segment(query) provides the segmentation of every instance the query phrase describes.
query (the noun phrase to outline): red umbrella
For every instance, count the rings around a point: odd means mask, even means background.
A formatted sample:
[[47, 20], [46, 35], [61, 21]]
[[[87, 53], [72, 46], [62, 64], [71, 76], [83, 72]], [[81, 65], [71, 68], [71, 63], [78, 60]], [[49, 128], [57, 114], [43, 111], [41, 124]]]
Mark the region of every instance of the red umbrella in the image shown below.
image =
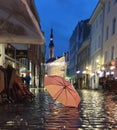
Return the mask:
[[71, 84], [71, 83], [67, 81], [63, 78], [59, 76], [55, 76], [55, 75], [53, 76], [46, 76], [44, 79], [44, 85], [47, 90], [53, 98], [54, 99], [59, 102], [63, 104], [64, 106], [77, 107], [78, 107], [78, 106], [80, 102], [80, 98], [77, 91], [75, 89]]

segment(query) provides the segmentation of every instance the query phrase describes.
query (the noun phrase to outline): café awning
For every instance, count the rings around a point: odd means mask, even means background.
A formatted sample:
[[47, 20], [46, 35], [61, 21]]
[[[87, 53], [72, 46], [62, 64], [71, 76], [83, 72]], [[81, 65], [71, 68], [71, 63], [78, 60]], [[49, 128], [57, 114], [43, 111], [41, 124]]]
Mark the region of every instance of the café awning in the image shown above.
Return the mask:
[[43, 34], [41, 31], [40, 24], [38, 19], [36, 15], [35, 8], [33, 0], [0, 0], [0, 43], [15, 43], [32, 44], [44, 44], [45, 39], [44, 38]]

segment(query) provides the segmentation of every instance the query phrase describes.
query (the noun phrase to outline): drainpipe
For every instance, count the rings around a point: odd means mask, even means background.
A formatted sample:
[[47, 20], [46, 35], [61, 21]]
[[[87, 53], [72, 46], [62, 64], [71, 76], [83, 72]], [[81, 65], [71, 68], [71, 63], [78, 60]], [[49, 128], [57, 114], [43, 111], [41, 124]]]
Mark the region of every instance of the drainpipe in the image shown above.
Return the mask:
[[34, 88], [36, 88], [35, 77], [35, 62], [34, 65]]

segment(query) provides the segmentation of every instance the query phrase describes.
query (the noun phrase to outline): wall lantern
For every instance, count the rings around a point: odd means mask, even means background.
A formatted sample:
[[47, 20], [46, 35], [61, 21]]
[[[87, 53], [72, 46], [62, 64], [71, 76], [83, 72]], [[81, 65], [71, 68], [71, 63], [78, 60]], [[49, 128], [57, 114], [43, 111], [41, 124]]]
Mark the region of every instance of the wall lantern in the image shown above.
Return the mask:
[[108, 72], [106, 72], [106, 75], [110, 75], [110, 73]]
[[75, 73], [79, 74], [80, 72], [80, 70], [79, 70]]
[[86, 71], [85, 70], [81, 73], [86, 74]]
[[95, 73], [91, 73], [91, 77], [95, 76]]

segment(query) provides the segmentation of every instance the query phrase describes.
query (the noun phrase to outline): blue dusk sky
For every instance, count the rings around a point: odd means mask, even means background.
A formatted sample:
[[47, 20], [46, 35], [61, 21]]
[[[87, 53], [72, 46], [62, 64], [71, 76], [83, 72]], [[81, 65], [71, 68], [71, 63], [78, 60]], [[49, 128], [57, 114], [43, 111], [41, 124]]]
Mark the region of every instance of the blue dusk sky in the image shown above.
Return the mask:
[[54, 52], [54, 56], [61, 56], [63, 53], [68, 51], [69, 47], [69, 40], [77, 24], [77, 23], [90, 17], [92, 14], [98, 2], [98, 0], [34, 0], [38, 13], [40, 20], [41, 28], [44, 33], [45, 38], [46, 42], [46, 57], [48, 60], [49, 56], [48, 51], [48, 47], [50, 40], [50, 31], [52, 27], [53, 29], [53, 38], [55, 47]]

